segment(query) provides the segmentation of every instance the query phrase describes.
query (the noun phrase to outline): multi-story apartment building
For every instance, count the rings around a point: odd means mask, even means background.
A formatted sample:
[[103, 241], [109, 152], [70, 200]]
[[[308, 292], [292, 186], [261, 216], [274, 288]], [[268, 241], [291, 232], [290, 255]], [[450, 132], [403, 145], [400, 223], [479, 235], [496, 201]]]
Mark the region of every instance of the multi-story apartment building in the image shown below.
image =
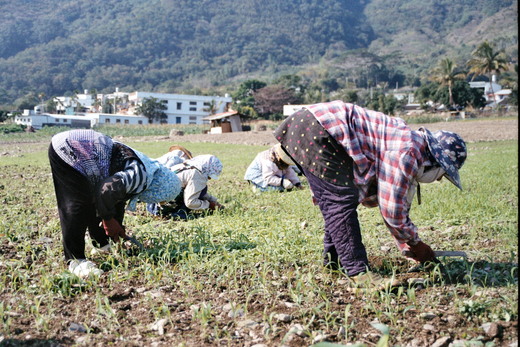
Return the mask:
[[143, 92], [136, 91], [128, 94], [128, 98], [130, 105], [130, 110], [133, 114], [137, 106], [142, 104], [145, 99], [154, 98], [166, 105], [167, 124], [204, 124], [203, 118], [216, 113], [221, 113], [227, 111], [233, 99], [227, 93], [224, 97], [216, 96], [209, 96], [191, 95]]
[[[148, 124], [148, 119], [142, 115], [136, 114], [136, 110], [146, 99], [153, 98], [163, 103], [167, 108], [163, 111], [167, 114], [166, 123], [171, 124], [204, 124], [210, 122], [205, 118], [211, 115], [228, 111], [232, 99], [227, 93], [224, 97], [144, 92], [137, 91], [130, 93], [120, 92], [117, 88], [114, 94], [89, 94], [86, 89], [83, 94], [76, 94], [72, 96], [55, 97], [57, 114], [48, 114], [42, 105], [38, 105], [34, 110], [24, 110], [23, 114], [15, 117], [15, 122], [36, 128], [55, 125], [79, 127], [89, 127], [99, 124]], [[102, 110], [108, 103], [116, 113], [107, 113]]]

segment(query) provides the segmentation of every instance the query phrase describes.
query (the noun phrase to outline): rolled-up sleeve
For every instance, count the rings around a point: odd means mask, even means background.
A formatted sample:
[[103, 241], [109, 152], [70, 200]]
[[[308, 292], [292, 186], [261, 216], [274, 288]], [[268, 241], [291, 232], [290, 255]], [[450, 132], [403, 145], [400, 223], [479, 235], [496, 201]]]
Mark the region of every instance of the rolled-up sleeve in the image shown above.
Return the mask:
[[386, 225], [390, 232], [398, 242], [403, 243], [410, 241], [415, 241], [418, 239], [417, 228], [410, 219], [409, 215], [410, 205], [407, 200], [408, 191], [411, 187], [413, 178], [416, 176], [418, 169], [418, 164], [415, 151], [413, 149], [403, 152], [392, 151], [384, 153], [381, 160], [377, 178], [378, 182], [378, 187], [377, 194], [380, 211]]

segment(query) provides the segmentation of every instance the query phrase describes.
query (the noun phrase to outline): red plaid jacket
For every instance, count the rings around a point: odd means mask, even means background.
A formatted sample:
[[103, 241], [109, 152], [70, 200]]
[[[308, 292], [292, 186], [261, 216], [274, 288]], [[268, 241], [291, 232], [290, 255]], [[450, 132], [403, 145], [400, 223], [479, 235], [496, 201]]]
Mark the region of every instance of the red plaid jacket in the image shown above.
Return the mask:
[[306, 107], [334, 139], [343, 146], [354, 162], [354, 173], [355, 183], [360, 191], [360, 201], [364, 206], [373, 207], [378, 206], [386, 225], [398, 243], [420, 240], [417, 234], [417, 228], [409, 218], [409, 212], [410, 206], [407, 200], [407, 194], [413, 179], [416, 175], [419, 168], [426, 159], [425, 152], [427, 144], [420, 134], [410, 129], [402, 119], [388, 116], [383, 113], [367, 110], [358, 106], [340, 101], [317, 104]]

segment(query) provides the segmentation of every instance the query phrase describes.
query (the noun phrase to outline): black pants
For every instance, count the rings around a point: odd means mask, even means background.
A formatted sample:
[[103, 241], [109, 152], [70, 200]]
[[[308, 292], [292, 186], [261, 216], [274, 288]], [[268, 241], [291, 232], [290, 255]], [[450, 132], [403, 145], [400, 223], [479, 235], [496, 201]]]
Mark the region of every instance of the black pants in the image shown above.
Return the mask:
[[108, 244], [109, 239], [104, 230], [100, 225], [102, 219], [97, 217], [94, 202], [94, 197], [87, 179], [76, 170], [62, 160], [56, 153], [51, 144], [48, 153], [56, 196], [62, 234], [62, 241], [64, 250], [65, 260], [68, 261], [72, 259], [85, 259], [85, 235], [87, 228], [95, 246], [101, 247]]
[[304, 172], [323, 217], [324, 221], [324, 265], [333, 268], [342, 266], [349, 276], [353, 276], [370, 269], [365, 247], [362, 241], [361, 229], [358, 218], [357, 210], [359, 193], [357, 187], [335, 185], [317, 177], [310, 173], [304, 167]]
[[305, 175], [324, 219], [325, 228], [324, 239], [324, 265], [334, 268], [339, 265], [344, 268], [350, 277], [369, 269], [369, 265], [366, 250], [363, 243], [357, 211], [359, 196], [358, 188], [354, 185], [353, 161], [344, 149], [321, 125], [309, 111], [303, 109], [289, 117], [275, 130], [275, 136]]

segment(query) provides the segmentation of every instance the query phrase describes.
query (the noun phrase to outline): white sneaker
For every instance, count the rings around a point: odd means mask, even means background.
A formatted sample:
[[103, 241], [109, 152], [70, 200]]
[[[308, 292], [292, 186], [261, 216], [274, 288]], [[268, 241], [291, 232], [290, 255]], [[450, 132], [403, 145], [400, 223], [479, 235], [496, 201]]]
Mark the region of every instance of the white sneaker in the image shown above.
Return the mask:
[[108, 244], [104, 246], [99, 248], [95, 247], [92, 249], [90, 253], [92, 257], [93, 256], [99, 254], [103, 254], [110, 253], [111, 247], [111, 246], [112, 245]]
[[70, 272], [81, 278], [86, 278], [92, 275], [99, 277], [103, 272], [101, 269], [97, 268], [94, 263], [85, 259], [75, 259], [70, 262], [68, 267]]

